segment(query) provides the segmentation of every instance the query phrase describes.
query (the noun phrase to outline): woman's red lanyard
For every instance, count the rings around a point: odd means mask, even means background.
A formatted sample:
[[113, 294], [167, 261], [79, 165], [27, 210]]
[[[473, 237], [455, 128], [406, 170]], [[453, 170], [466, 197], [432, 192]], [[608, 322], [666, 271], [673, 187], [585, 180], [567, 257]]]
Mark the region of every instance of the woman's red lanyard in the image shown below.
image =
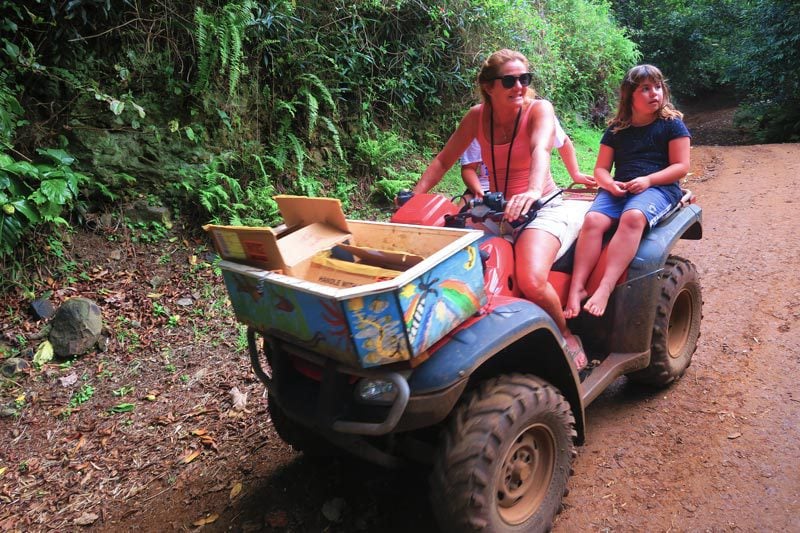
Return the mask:
[[[506, 173], [504, 185], [503, 196], [505, 198], [507, 194], [507, 190], [510, 166], [511, 155], [516, 134], [521, 115], [522, 105], [517, 114], [514, 125], [511, 141], [509, 147], [507, 160]], [[493, 109], [494, 108], [490, 107], [490, 137], [492, 160], [492, 176], [494, 180], [495, 190], [496, 192], [498, 189], [494, 150], [495, 142], [494, 144]]]

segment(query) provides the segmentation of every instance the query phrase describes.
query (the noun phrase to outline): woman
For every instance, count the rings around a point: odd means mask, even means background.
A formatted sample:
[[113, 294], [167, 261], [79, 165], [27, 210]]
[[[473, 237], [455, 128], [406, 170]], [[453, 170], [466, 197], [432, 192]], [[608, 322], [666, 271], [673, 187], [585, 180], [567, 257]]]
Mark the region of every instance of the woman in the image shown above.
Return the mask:
[[[429, 165], [414, 189], [414, 193], [424, 193], [431, 189], [456, 162], [475, 137], [479, 140], [483, 159], [489, 170], [489, 184], [492, 191], [502, 191], [508, 200], [504, 219], [514, 221], [529, 210], [537, 200], [557, 190], [550, 172], [550, 156], [555, 134], [555, 117], [553, 107], [548, 101], [535, 98], [535, 92], [530, 86], [532, 79], [527, 58], [519, 52], [503, 49], [492, 54], [483, 64], [477, 80], [483, 102], [469, 110], [442, 150]], [[540, 210], [534, 220], [517, 236], [515, 244], [515, 278], [525, 297], [542, 307], [554, 320], [566, 341], [567, 351], [580, 370], [588, 363], [579, 338], [568, 329], [557, 293], [548, 281], [550, 269], [559, 252], [568, 249], [577, 236], [582, 216], [565, 207], [559, 196]]]

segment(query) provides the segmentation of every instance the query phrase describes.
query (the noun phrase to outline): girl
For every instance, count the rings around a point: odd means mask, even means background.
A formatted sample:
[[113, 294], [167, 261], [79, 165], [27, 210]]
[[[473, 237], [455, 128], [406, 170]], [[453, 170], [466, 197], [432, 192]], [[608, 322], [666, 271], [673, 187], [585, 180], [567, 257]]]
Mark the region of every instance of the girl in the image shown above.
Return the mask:
[[[489, 171], [489, 184], [492, 191], [503, 191], [508, 201], [505, 213], [506, 220], [514, 221], [529, 210], [538, 199], [557, 190], [550, 172], [550, 153], [555, 133], [555, 117], [552, 105], [548, 101], [537, 99], [530, 85], [532, 80], [527, 59], [519, 52], [506, 49], [493, 53], [483, 64], [477, 80], [483, 101], [469, 110], [442, 150], [429, 165], [414, 189], [414, 193], [425, 193], [438, 183], [476, 137], [480, 145], [482, 157]], [[579, 338], [571, 333], [566, 324], [558, 294], [548, 281], [549, 272], [559, 250], [569, 248], [576, 238], [581, 216], [565, 206], [560, 197], [542, 208], [535, 219], [518, 236], [515, 243], [515, 278], [526, 298], [537, 304], [554, 319], [565, 340], [567, 353], [571, 355], [579, 370], [588, 363]]]
[[[602, 138], [594, 173], [600, 191], [586, 216], [578, 238], [573, 275], [564, 314], [567, 319], [577, 316], [581, 310], [581, 304], [589, 295], [584, 286], [601, 253], [603, 235], [618, 220], [618, 227], [609, 244], [607, 267], [597, 289], [582, 307], [592, 315], [602, 316], [617, 281], [635, 255], [644, 231], [652, 227], [678, 203], [682, 194], [678, 181], [689, 171], [690, 151], [690, 134], [682, 120], [683, 115], [671, 105], [669, 89], [659, 69], [651, 65], [639, 65], [629, 70], [621, 84], [619, 107]], [[616, 174], [611, 177], [612, 165]]]

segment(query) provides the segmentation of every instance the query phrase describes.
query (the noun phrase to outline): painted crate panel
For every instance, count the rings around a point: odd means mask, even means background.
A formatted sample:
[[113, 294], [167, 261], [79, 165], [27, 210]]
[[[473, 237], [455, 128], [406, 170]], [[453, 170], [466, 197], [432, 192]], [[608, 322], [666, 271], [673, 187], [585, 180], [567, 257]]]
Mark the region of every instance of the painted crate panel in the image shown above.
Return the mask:
[[483, 283], [483, 272], [476, 243], [472, 242], [438, 262], [424, 262], [392, 281], [366, 285], [349, 290], [339, 290], [245, 266], [223, 262], [223, 276], [238, 320], [263, 332], [279, 331], [312, 350], [347, 364], [368, 367], [406, 360], [418, 356], [447, 333], [482, 307], [486, 301]]

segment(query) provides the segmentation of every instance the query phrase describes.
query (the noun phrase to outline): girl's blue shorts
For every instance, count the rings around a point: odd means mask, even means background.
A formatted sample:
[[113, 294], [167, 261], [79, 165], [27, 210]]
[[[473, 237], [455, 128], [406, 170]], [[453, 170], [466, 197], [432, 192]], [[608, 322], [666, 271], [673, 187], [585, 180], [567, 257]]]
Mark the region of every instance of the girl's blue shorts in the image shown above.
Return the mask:
[[600, 190], [588, 212], [598, 212], [605, 215], [617, 221], [625, 211], [636, 209], [643, 213], [647, 220], [650, 228], [654, 227], [660, 220], [670, 212], [677, 203], [673, 196], [661, 187], [655, 185], [638, 194], [627, 194], [622, 197], [615, 196], [605, 190]]

